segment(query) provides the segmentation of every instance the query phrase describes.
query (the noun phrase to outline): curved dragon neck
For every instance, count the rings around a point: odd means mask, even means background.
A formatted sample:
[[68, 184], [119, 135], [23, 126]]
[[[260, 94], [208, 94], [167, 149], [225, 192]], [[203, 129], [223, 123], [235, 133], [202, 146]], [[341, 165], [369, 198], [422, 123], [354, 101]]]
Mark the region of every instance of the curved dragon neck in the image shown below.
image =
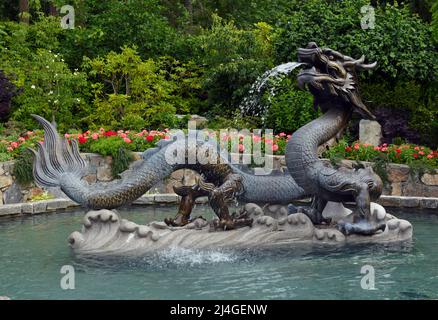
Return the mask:
[[299, 186], [300, 186], [307, 192], [311, 192], [315, 186], [308, 177], [312, 172], [311, 168], [321, 162], [317, 153], [318, 146], [326, 142], [340, 132], [347, 124], [351, 117], [351, 112], [346, 108], [330, 108], [326, 113], [296, 131], [292, 136], [287, 145], [286, 154], [286, 161], [289, 172]]

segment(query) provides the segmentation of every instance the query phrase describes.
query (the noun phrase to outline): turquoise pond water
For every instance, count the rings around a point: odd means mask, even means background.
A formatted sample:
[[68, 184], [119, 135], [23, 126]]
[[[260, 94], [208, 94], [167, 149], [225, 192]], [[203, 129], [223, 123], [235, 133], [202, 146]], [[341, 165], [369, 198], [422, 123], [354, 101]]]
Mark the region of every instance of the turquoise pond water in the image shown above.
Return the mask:
[[[414, 224], [414, 240], [408, 243], [387, 245], [364, 245], [333, 247], [324, 247], [312, 245], [302, 245], [280, 250], [219, 250], [199, 251], [175, 249], [136, 259], [99, 259], [75, 257], [70, 251], [66, 240], [71, 231], [80, 230], [83, 211], [79, 211], [0, 220], [0, 296], [8, 296], [13, 299], [438, 299], [438, 214], [412, 214], [395, 213], [400, 217], [409, 219]], [[175, 213], [176, 207], [145, 207], [119, 210], [123, 217], [143, 224], [153, 220], [160, 220]], [[60, 270], [63, 265], [73, 265], [75, 269], [75, 290], [61, 290], [60, 283], [62, 276]], [[362, 290], [360, 283], [363, 276], [360, 272], [362, 265], [372, 265], [375, 270], [375, 290]], [[212, 213], [207, 206], [198, 206], [195, 213], [207, 216]]]

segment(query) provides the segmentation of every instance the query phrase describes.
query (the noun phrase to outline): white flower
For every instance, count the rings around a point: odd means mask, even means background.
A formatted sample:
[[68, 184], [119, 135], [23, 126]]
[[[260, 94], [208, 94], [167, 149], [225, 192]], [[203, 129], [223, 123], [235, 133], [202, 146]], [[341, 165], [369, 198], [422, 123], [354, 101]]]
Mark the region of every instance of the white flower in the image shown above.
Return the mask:
[[78, 101], [76, 102], [80, 102], [81, 101], [80, 98], [75, 99]]
[[61, 59], [62, 62], [64, 62], [64, 59]]
[[54, 103], [57, 104], [58, 102], [58, 100], [54, 100]]
[[53, 93], [53, 91], [51, 91], [50, 90], [49, 95], [52, 95]]
[[46, 68], [49, 69], [49, 66], [47, 64]]
[[36, 89], [36, 86], [35, 85], [31, 85], [32, 90], [33, 89]]

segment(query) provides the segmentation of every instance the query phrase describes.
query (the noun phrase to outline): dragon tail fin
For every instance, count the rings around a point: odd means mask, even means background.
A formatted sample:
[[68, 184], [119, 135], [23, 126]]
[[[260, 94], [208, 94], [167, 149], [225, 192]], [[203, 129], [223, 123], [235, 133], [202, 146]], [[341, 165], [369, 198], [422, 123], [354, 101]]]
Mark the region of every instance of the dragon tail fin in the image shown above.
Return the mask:
[[32, 115], [33, 118], [43, 126], [44, 132], [44, 143], [39, 144], [36, 151], [30, 148], [28, 149], [34, 154], [34, 161], [33, 172], [34, 178], [37, 184], [43, 187], [54, 187], [61, 186], [61, 177], [67, 173], [76, 177], [79, 179], [84, 175], [86, 164], [80, 155], [77, 140], [72, 140], [69, 142], [60, 137], [55, 127], [45, 119], [37, 115]]

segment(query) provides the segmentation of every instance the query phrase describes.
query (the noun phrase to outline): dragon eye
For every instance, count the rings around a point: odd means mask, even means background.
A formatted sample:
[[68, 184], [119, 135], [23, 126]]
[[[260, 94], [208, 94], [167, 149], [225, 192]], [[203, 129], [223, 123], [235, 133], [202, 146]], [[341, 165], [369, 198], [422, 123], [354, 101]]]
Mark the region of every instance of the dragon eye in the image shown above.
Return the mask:
[[329, 58], [330, 60], [334, 60], [334, 56], [330, 55]]

